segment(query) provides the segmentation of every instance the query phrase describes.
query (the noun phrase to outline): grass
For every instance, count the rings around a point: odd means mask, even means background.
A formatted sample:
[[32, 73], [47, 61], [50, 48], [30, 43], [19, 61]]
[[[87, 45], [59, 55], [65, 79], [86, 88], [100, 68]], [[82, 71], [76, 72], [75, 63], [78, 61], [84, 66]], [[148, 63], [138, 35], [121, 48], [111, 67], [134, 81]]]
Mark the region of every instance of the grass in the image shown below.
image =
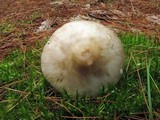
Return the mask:
[[42, 74], [40, 64], [40, 56], [44, 45], [46, 41], [42, 42], [37, 42], [36, 46], [27, 48], [27, 51], [17, 50], [14, 51], [0, 63], [0, 90], [1, 94], [0, 99], [0, 118], [3, 120], [14, 120], [18, 119], [29, 120], [42, 120], [75, 118], [76, 119], [106, 119], [110, 120], [117, 119], [156, 119], [160, 119], [160, 50], [160, 45], [153, 40], [153, 38], [148, 38], [143, 35], [120, 34], [119, 36], [123, 43], [126, 56], [125, 68], [124, 73], [119, 83], [113, 88], [112, 88], [107, 92], [102, 91], [100, 95], [96, 98], [80, 97], [73, 98], [64, 93], [61, 94], [54, 91], [50, 85], [46, 81]]
[[6, 34], [11, 31], [14, 27], [13, 25], [6, 22], [4, 22], [0, 24], [0, 34]]
[[27, 18], [20, 20], [18, 20], [18, 24], [19, 23], [22, 25], [33, 24], [36, 20], [36, 19], [40, 18], [40, 13], [36, 12], [33, 12], [33, 13], [25, 17]]
[[151, 61], [150, 59], [149, 64], [147, 64], [147, 85], [148, 93], [148, 97], [149, 111], [149, 118], [152, 119], [153, 119], [153, 114], [152, 105], [151, 94], [150, 81], [150, 65]]

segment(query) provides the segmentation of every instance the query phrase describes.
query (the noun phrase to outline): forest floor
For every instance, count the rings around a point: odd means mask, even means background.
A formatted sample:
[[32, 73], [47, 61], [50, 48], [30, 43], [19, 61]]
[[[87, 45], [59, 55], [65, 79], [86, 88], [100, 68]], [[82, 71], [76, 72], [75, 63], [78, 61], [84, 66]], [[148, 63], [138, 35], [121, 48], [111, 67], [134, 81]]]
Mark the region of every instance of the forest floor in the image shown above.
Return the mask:
[[35, 41], [39, 40], [43, 40], [44, 38], [48, 37], [58, 28], [67, 22], [79, 19], [96, 21], [101, 23], [111, 28], [117, 32], [128, 32], [141, 33], [146, 35], [155, 37], [158, 42], [160, 39], [160, 0], [154, 0], [154, 2], [150, 0], [119, 0], [115, 1], [115, 0], [108, 2], [96, 2], [89, 0], [88, 1], [84, 0], [76, 1], [76, 0], [68, 2], [66, 0], [60, 1], [47, 0], [43, 1], [35, 0], [23, 0], [19, 1], [9, 0], [1, 0], [0, 9], [0, 61], [7, 55], [15, 48], [21, 48], [23, 51], [27, 46], [34, 45]]
[[[0, 7], [0, 118], [5, 120], [10, 119], [12, 120], [17, 119], [45, 119], [49, 120], [55, 118], [60, 119], [101, 119], [128, 120], [160, 120], [160, 95], [160, 45], [160, 0], [105, 0], [107, 2], [102, 2], [103, 0], [79, 0], [1, 0]], [[117, 33], [122, 42], [125, 53], [125, 63], [124, 72], [118, 84], [112, 89], [106, 92], [102, 90], [97, 98], [81, 98], [77, 96], [76, 99], [69, 96], [65, 93], [60, 94], [48, 84], [41, 71], [40, 61], [42, 50], [49, 37], [50, 37], [57, 28], [70, 21], [74, 21], [75, 20], [87, 20], [99, 22], [112, 29]]]

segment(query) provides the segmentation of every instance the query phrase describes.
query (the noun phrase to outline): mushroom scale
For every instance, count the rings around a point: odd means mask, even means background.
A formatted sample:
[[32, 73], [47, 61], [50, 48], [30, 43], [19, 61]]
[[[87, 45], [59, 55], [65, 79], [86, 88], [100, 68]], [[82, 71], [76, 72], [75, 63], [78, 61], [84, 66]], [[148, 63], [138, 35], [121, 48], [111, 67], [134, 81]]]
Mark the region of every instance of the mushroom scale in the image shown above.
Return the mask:
[[48, 41], [44, 47], [41, 58], [41, 65], [43, 74], [49, 83], [55, 88], [59, 91], [65, 90], [69, 94], [74, 96], [78, 93], [79, 95], [96, 96], [98, 93], [100, 88], [103, 87], [108, 90], [109, 85], [113, 85], [118, 82], [122, 73], [124, 61], [124, 53], [123, 48], [121, 42], [114, 32], [108, 28], [101, 24], [95, 22], [89, 21], [74, 21], [67, 23], [55, 31]]

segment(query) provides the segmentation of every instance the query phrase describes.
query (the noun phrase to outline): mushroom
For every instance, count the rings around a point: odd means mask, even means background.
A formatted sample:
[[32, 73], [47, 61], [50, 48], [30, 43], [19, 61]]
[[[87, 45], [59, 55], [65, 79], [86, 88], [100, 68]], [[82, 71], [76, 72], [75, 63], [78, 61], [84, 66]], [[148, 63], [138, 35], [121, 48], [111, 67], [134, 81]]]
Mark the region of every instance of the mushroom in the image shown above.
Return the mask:
[[90, 21], [80, 21], [75, 21], [67, 23], [55, 31], [48, 41], [44, 47], [41, 58], [41, 65], [43, 74], [49, 83], [55, 88], [59, 91], [65, 90], [68, 94], [75, 96], [78, 92], [78, 95], [96, 96], [102, 87], [106, 89], [111, 85], [115, 85], [119, 81], [120, 77], [123, 72], [124, 57], [124, 53], [123, 48], [121, 42], [114, 32], [108, 28], [103, 25], [102, 24]]

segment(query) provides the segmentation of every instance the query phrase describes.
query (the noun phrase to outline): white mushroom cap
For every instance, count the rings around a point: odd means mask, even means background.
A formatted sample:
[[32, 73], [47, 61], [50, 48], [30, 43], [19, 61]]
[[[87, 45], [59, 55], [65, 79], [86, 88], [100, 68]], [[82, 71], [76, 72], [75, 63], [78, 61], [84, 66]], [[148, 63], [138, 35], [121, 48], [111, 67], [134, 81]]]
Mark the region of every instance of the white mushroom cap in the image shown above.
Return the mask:
[[59, 91], [66, 90], [68, 94], [75, 95], [77, 94], [82, 95], [94, 96], [98, 94], [99, 89], [102, 87], [108, 88], [108, 85], [113, 85], [118, 82], [120, 77], [122, 73], [124, 61], [124, 54], [122, 46], [120, 41], [114, 32], [101, 24], [89, 21], [73, 21], [75, 22], [70, 22], [64, 25], [55, 31], [49, 40], [46, 44], [43, 50], [41, 58], [41, 63], [42, 71], [45, 77], [49, 83]]

